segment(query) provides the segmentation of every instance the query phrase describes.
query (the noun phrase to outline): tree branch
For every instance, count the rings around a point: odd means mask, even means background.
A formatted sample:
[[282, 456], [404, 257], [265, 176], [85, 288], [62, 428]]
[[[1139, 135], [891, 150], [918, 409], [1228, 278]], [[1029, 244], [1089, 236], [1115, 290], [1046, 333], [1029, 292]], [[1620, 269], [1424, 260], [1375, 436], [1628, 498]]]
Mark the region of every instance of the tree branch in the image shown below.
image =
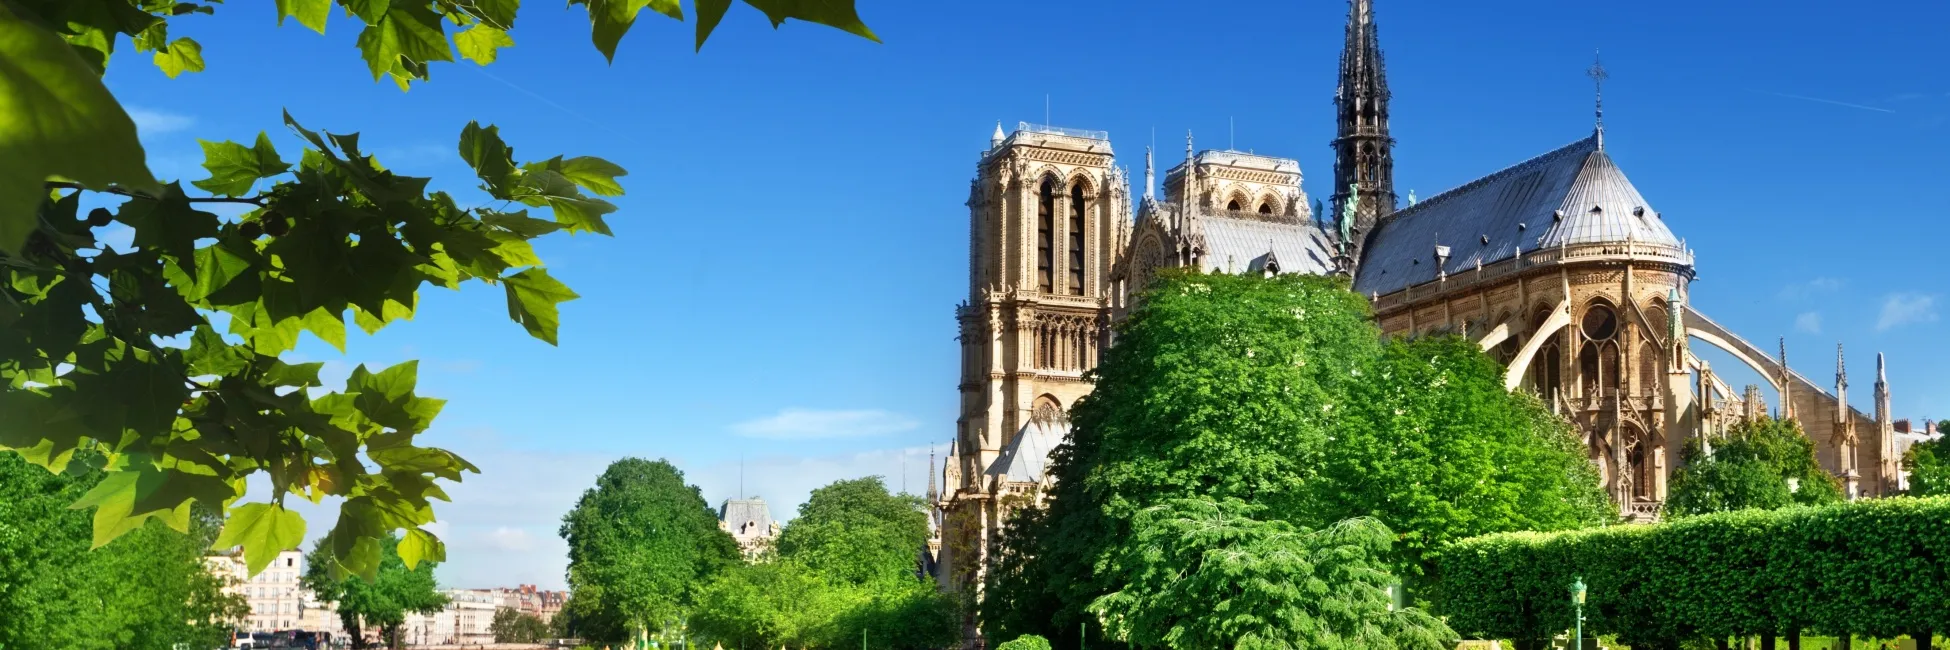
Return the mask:
[[[135, 198], [156, 199], [154, 196], [120, 187], [110, 187], [104, 190], [93, 190], [77, 183], [69, 182], [52, 181], [47, 183], [48, 188], [81, 190], [86, 191], [97, 191]], [[261, 206], [265, 205], [265, 197], [261, 196], [249, 197], [185, 197], [186, 201], [192, 203], [240, 203]]]

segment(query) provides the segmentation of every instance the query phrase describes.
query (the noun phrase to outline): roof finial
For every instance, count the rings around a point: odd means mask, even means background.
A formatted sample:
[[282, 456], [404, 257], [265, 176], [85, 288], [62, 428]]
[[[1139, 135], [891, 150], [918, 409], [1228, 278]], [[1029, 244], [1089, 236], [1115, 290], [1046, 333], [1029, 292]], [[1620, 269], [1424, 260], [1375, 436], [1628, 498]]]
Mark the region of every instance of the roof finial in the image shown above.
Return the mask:
[[1002, 128], [1001, 122], [998, 120], [994, 131], [992, 135], [991, 142], [991, 147], [998, 147], [1002, 144], [1006, 137]]
[[1602, 102], [1602, 85], [1609, 77], [1597, 50], [1594, 50], [1594, 64], [1585, 73], [1594, 80], [1595, 110], [1595, 135], [1598, 147], [1603, 149], [1603, 136], [1604, 132]]

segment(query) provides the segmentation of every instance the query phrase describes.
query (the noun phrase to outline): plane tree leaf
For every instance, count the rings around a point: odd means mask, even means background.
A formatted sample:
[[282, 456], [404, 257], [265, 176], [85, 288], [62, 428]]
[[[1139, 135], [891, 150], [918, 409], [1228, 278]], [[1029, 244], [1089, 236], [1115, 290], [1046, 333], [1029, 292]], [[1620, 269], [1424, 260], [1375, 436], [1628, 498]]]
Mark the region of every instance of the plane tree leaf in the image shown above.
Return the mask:
[[264, 569], [282, 551], [296, 548], [303, 542], [306, 526], [301, 516], [278, 505], [261, 503], [247, 503], [229, 510], [227, 522], [212, 548], [219, 549], [242, 546], [249, 573], [254, 575]]

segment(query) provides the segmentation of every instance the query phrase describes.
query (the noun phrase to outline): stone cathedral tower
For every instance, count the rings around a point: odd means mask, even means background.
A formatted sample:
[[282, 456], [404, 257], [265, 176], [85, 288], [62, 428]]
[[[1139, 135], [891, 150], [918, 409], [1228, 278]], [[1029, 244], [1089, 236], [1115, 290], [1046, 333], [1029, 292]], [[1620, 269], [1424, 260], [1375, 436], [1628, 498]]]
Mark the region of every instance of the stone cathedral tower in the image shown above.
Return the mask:
[[[1361, 258], [1360, 251], [1366, 238], [1374, 231], [1377, 222], [1397, 209], [1397, 198], [1394, 190], [1392, 148], [1395, 140], [1389, 134], [1389, 89], [1371, 0], [1351, 0], [1350, 9], [1335, 98], [1337, 109], [1337, 137], [1330, 143], [1335, 152], [1334, 183], [1330, 212], [1338, 231], [1351, 235], [1342, 267], [1349, 272]], [[1342, 224], [1352, 188], [1357, 201], [1354, 223]]]
[[1129, 184], [1116, 167], [1107, 133], [1024, 124], [1006, 137], [999, 125], [978, 163], [967, 205], [970, 210], [969, 298], [957, 308], [962, 358], [960, 381], [961, 407], [956, 440], [943, 473], [941, 579], [950, 588], [979, 583], [979, 568], [1009, 511], [1036, 498], [1045, 476], [1043, 461], [1069, 430], [1064, 412], [1092, 387], [1083, 378], [1108, 343], [1110, 270], [1130, 236]]

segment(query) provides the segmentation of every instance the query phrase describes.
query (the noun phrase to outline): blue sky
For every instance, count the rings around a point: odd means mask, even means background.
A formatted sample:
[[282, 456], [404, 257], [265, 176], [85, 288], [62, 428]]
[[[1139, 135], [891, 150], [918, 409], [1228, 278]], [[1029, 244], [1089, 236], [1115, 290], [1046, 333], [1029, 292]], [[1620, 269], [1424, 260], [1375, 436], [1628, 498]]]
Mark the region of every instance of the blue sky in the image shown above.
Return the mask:
[[[1042, 121], [1073, 127], [1109, 130], [1122, 163], [1139, 172], [1154, 128], [1163, 167], [1179, 161], [1187, 128], [1204, 148], [1232, 146], [1300, 159], [1309, 194], [1330, 193], [1333, 81], [1346, 5], [1338, 0], [1195, 3], [1119, 0], [858, 3], [882, 44], [799, 23], [774, 32], [756, 11], [738, 6], [701, 54], [692, 52], [690, 26], [646, 14], [609, 65], [589, 44], [585, 13], [531, 1], [496, 65], [435, 64], [432, 81], [407, 92], [372, 80], [356, 54], [354, 23], [336, 16], [323, 37], [291, 23], [279, 30], [269, 2], [231, 3], [213, 16], [173, 20], [171, 33], [201, 40], [210, 70], [170, 81], [131, 52], [120, 53], [108, 82], [144, 125], [152, 168], [165, 178], [203, 179], [196, 138], [246, 140], [267, 129], [288, 153], [298, 145], [278, 124], [282, 107], [313, 129], [356, 132], [385, 165], [461, 193], [473, 187], [454, 142], [468, 120], [497, 124], [523, 160], [562, 154], [603, 156], [630, 169], [613, 238], [561, 237], [540, 247], [553, 272], [585, 297], [564, 306], [559, 349], [529, 338], [509, 320], [498, 288], [425, 292], [418, 319], [351, 342], [345, 355], [312, 341], [299, 351], [341, 378], [352, 364], [422, 359], [422, 392], [451, 400], [428, 441], [460, 451], [488, 471], [457, 488], [440, 525], [453, 548], [440, 579], [455, 586], [563, 583], [558, 518], [609, 460], [626, 455], [672, 458], [714, 503], [746, 487], [787, 516], [813, 486], [875, 473], [919, 493], [930, 447], [950, 439], [957, 408], [953, 306], [965, 297], [967, 182], [996, 122]], [[1591, 127], [1591, 53], [1605, 51], [1608, 151], [1700, 258], [1693, 305], [1765, 347], [1784, 334], [1798, 369], [1825, 383], [1836, 341], [1849, 345], [1856, 406], [1868, 408], [1874, 351], [1889, 352], [1898, 415], [1950, 417], [1950, 324], [1950, 211], [1939, 188], [1950, 171], [1950, 82], [1941, 74], [1950, 4], [1897, 1], [1870, 10], [1808, 1], [1581, 3], [1511, 0], [1470, 3], [1378, 1], [1392, 91], [1398, 190], [1427, 196], [1587, 135]], [[1726, 358], [1714, 365], [1747, 384]], [[314, 511], [314, 536], [331, 519]]]

